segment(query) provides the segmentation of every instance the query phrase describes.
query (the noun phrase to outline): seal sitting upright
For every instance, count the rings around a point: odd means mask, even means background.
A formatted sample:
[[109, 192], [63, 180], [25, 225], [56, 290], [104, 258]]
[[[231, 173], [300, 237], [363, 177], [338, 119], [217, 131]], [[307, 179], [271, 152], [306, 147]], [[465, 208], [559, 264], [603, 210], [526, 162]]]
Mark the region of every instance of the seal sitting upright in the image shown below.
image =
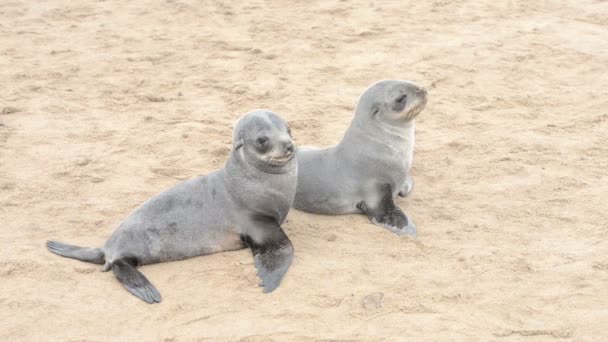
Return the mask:
[[300, 147], [297, 156], [299, 171], [294, 207], [307, 212], [332, 215], [362, 212], [366, 214], [370, 221], [400, 235], [406, 234], [416, 237], [417, 233], [415, 223], [396, 206], [393, 200], [398, 195], [405, 197], [413, 187], [413, 180], [409, 175], [413, 154], [415, 119], [424, 108], [427, 102], [427, 90], [408, 81], [386, 80], [373, 84], [360, 97], [353, 120], [341, 142], [336, 146], [320, 148]]
[[256, 110], [246, 114], [239, 119], [234, 130], [232, 152], [224, 168], [205, 176], [200, 176], [180, 184], [153, 197], [136, 209], [124, 220], [102, 248], [83, 248], [52, 241], [46, 243], [51, 252], [67, 257], [98, 264], [104, 264], [103, 271], [111, 270], [127, 290], [148, 303], [161, 302], [161, 295], [136, 266], [182, 259], [224, 251], [236, 250], [249, 247], [252, 251], [257, 272], [265, 292], [273, 291], [279, 284], [291, 263], [293, 256], [293, 246], [281, 227], [293, 202], [297, 180], [297, 163], [294, 158], [295, 152], [289, 128], [279, 116], [267, 110]]

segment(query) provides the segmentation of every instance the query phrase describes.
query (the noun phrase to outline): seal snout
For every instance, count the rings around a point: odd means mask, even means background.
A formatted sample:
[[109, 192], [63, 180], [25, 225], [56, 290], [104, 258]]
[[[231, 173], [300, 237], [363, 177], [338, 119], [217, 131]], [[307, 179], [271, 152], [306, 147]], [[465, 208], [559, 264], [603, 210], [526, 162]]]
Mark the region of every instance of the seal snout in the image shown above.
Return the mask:
[[286, 142], [283, 144], [285, 152], [286, 155], [290, 155], [293, 154], [295, 148], [293, 143], [290, 139], [290, 141]]
[[421, 98], [426, 98], [428, 93], [428, 90], [424, 87], [419, 87], [416, 91], [416, 95]]
[[290, 139], [282, 144], [283, 146], [283, 156], [279, 158], [276, 159], [280, 161], [281, 161], [285, 163], [291, 160], [295, 154], [295, 146], [294, 144]]
[[295, 146], [292, 140], [288, 139], [281, 142], [277, 144], [274, 150], [270, 155], [268, 159], [269, 163], [276, 166], [282, 166], [286, 164], [294, 158], [295, 154]]

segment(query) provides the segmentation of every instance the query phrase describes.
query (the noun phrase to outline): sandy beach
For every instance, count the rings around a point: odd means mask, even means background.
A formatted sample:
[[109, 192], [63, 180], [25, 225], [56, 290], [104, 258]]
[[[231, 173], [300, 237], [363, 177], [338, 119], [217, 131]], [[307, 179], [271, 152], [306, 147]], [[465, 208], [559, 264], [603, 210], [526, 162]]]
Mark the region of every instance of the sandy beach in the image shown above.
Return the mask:
[[[606, 0], [564, 1], [253, 1], [235, 2], [182, 0], [122, 1], [2, 0], [0, 6], [0, 340], [9, 341], [491, 341], [608, 340], [608, 4]], [[413, 194], [396, 201], [418, 224], [419, 239], [403, 238], [369, 223], [364, 215], [322, 216], [292, 210], [284, 227], [295, 247], [295, 260], [278, 290], [262, 294], [249, 249], [141, 268], [163, 295], [163, 303], [150, 306], [126, 292], [110, 273], [100, 272], [100, 266], [54, 256], [43, 246], [48, 238], [85, 246], [101, 247], [123, 218], [146, 199], [180, 182], [222, 167], [230, 152], [233, 123], [242, 113], [258, 108], [269, 108], [288, 120], [297, 145], [328, 146], [337, 143], [350, 123], [359, 95], [372, 83], [382, 79], [407, 79], [429, 88], [429, 103], [417, 120]]]

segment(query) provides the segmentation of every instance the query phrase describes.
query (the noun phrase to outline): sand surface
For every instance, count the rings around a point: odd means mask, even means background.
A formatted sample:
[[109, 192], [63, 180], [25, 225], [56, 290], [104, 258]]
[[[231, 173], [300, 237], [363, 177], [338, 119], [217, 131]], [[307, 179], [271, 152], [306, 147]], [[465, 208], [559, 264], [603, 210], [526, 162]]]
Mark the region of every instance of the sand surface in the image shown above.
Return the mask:
[[[608, 1], [275, 1], [238, 3], [214, 1], [4, 1], [0, 1], [0, 166], [0, 341], [66, 340], [75, 341], [184, 341], [435, 340], [608, 340]], [[284, 227], [296, 247], [296, 259], [279, 289], [268, 296], [261, 293], [249, 250], [243, 250], [141, 268], [165, 297], [161, 305], [147, 305], [125, 291], [111, 274], [99, 272], [99, 266], [53, 256], [43, 246], [49, 237], [84, 246], [101, 246], [122, 219], [144, 200], [182, 180], [222, 167], [229, 153], [232, 125], [243, 112], [262, 107], [276, 111], [289, 121], [298, 145], [329, 145], [338, 142], [350, 121], [359, 94], [371, 83], [386, 78], [407, 78], [430, 88], [430, 103], [417, 122], [417, 142], [413, 173], [417, 185], [410, 197], [397, 202], [419, 225], [419, 239], [402, 238], [369, 223], [363, 215], [327, 217], [292, 211]]]

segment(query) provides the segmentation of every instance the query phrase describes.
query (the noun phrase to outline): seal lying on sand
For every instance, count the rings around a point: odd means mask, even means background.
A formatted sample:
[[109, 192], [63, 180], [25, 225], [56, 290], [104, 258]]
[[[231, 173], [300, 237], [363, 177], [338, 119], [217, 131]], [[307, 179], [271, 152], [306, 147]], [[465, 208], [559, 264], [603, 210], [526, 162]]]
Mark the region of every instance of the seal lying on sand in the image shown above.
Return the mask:
[[413, 187], [413, 181], [408, 174], [412, 163], [414, 138], [414, 120], [424, 108], [427, 102], [427, 90], [408, 81], [392, 80], [385, 80], [372, 85], [362, 94], [355, 112], [354, 118], [343, 139], [338, 145], [326, 148], [299, 148], [297, 158], [299, 170], [297, 189], [293, 207], [308, 212], [331, 215], [364, 212], [372, 223], [382, 226], [400, 235], [407, 234], [415, 237], [417, 233], [415, 225], [395, 204], [393, 200], [397, 195], [405, 197]]
[[280, 117], [270, 111], [258, 110], [247, 113], [239, 119], [234, 130], [232, 153], [224, 168], [207, 175], [191, 179], [153, 197], [131, 213], [120, 225], [102, 248], [83, 248], [49, 240], [46, 245], [51, 252], [67, 257], [98, 264], [104, 264], [103, 271], [111, 270], [129, 292], [149, 303], [161, 302], [161, 294], [136, 267], [142, 265], [182, 259], [224, 251], [236, 250], [248, 247], [252, 249], [255, 265], [265, 293], [276, 289], [290, 265], [293, 257], [293, 246], [281, 227], [293, 202], [297, 179], [297, 163], [294, 158], [295, 152], [289, 128]]

